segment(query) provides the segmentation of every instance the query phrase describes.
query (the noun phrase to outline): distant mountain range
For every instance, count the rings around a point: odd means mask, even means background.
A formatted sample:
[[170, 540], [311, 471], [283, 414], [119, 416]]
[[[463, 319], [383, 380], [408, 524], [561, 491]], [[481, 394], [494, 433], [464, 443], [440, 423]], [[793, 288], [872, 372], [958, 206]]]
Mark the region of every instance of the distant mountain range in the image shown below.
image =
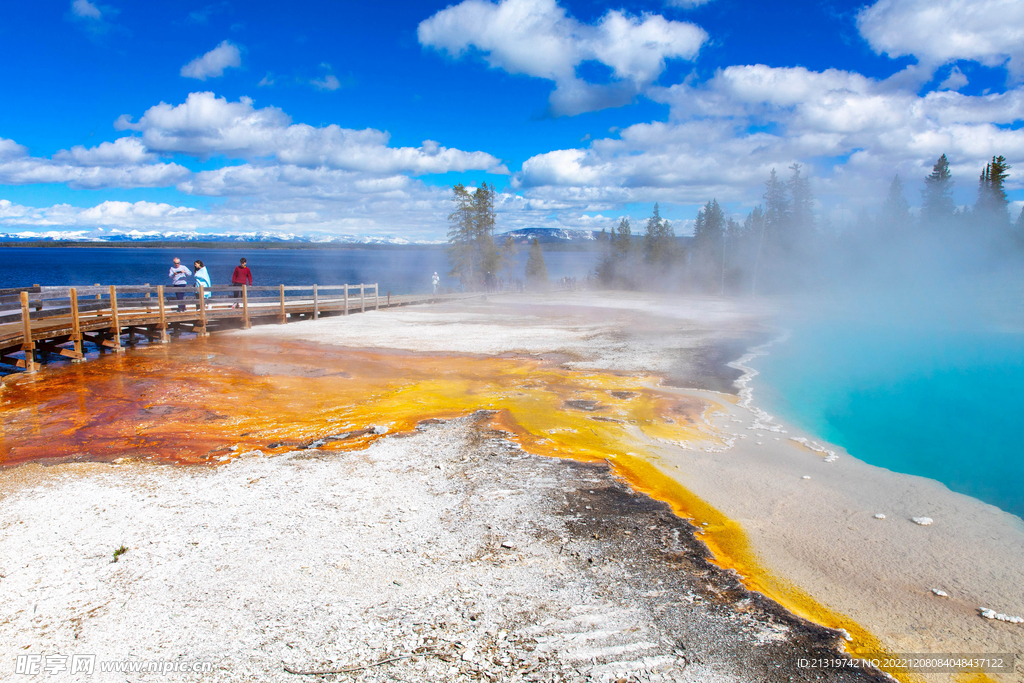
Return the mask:
[[584, 230], [549, 228], [527, 228], [519, 230], [511, 231], [495, 235], [495, 241], [500, 244], [508, 237], [512, 238], [514, 242], [522, 244], [529, 244], [536, 238], [540, 244], [551, 243], [581, 242], [583, 243], [596, 241], [595, 231]]
[[[104, 243], [189, 242], [329, 244], [401, 245], [424, 244], [435, 244], [438, 242], [414, 242], [406, 238], [391, 236], [367, 236], [318, 234], [308, 235], [266, 232], [230, 233], [164, 232], [156, 231], [141, 231], [52, 230], [40, 232], [29, 231], [8, 233], [0, 233], [0, 242], [81, 242]], [[510, 236], [516, 243], [529, 244], [536, 238], [541, 244], [572, 243], [592, 243], [596, 239], [594, 231], [551, 228], [529, 228], [496, 234], [495, 242], [502, 243]]]
[[316, 234], [308, 235], [269, 232], [225, 233], [170, 232], [150, 231], [112, 231], [108, 232], [77, 230], [70, 231], [51, 230], [42, 232], [28, 231], [12, 233], [0, 233], [0, 242], [82, 242], [105, 243], [174, 242], [215, 242], [244, 243], [265, 242], [270, 243], [333, 244], [386, 244], [401, 245], [414, 244], [409, 239], [392, 236], [368, 236]]

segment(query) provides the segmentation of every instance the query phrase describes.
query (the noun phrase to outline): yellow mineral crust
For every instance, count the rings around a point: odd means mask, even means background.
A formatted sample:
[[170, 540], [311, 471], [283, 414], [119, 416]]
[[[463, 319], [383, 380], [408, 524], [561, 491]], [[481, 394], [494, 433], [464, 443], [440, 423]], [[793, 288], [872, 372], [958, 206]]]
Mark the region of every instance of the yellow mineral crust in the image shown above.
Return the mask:
[[[725, 442], [705, 416], [722, 407], [706, 399], [659, 391], [654, 377], [568, 369], [558, 359], [429, 355], [223, 338], [142, 350], [20, 378], [0, 394], [0, 466], [35, 461], [147, 459], [184, 464], [220, 463], [254, 451], [271, 454], [312, 447], [321, 450], [358, 450], [387, 434], [409, 432], [424, 420], [454, 418], [483, 410], [494, 411], [491, 422], [529, 453], [588, 462], [605, 461], [636, 489], [670, 505], [677, 515], [697, 522], [717, 565], [737, 570], [747, 588], [761, 592], [803, 618], [850, 633], [849, 652], [884, 652], [878, 640], [851, 620], [832, 611], [761, 565], [741, 526], [707, 504], [645, 458], [653, 441], [695, 448], [721, 448]], [[902, 672], [891, 672], [902, 681], [918, 680]]]

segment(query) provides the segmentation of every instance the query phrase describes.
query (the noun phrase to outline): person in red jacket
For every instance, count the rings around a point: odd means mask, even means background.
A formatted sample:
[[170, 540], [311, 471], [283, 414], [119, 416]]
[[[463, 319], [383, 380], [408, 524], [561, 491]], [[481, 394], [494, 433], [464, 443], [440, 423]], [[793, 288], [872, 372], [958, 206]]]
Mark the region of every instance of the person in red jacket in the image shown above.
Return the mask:
[[[243, 285], [252, 286], [253, 280], [251, 271], [247, 266], [247, 260], [244, 258], [240, 258], [240, 265], [235, 267], [232, 277], [232, 286], [239, 287], [234, 293], [234, 298], [242, 298], [241, 287]], [[236, 302], [235, 306], [237, 309], [238, 305]]]

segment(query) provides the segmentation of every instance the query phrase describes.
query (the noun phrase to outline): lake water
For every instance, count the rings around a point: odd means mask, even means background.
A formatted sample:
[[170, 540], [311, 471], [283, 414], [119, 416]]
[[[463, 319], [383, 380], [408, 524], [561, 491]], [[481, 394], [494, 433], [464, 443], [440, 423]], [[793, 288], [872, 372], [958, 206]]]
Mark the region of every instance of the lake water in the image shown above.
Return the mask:
[[768, 354], [750, 364], [762, 374], [755, 379], [755, 403], [811, 433], [847, 449], [850, 454], [875, 466], [936, 479], [955, 491], [967, 494], [1024, 518], [1024, 448], [1019, 437], [1024, 418], [1024, 332], [1018, 325], [992, 324], [991, 320], [973, 320], [954, 325], [910, 312], [903, 318], [886, 317], [884, 321], [837, 315], [789, 320], [790, 338], [770, 346]]
[[[0, 248], [0, 288], [39, 285], [169, 284], [167, 274], [175, 255], [190, 269], [196, 259], [204, 261], [215, 285], [227, 285], [240, 258], [246, 257], [256, 285], [325, 285], [379, 283], [381, 293], [408, 294], [430, 292], [432, 273], [439, 272], [442, 286], [457, 288], [458, 280], [447, 276], [448, 263], [443, 249], [417, 247], [382, 249], [250, 249], [241, 246], [227, 249], [177, 248], [58, 247], [46, 248]], [[551, 251], [544, 254], [550, 278], [572, 277], [585, 278], [594, 267], [597, 256], [595, 252]], [[528, 249], [522, 248], [516, 258], [515, 277], [523, 278]]]

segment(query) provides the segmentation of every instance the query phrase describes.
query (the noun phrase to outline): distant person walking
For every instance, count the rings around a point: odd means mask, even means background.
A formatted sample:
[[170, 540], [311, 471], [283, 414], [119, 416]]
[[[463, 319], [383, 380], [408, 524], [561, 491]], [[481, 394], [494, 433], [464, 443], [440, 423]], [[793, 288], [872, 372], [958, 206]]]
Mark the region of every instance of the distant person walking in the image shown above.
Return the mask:
[[[183, 288], [187, 286], [187, 277], [192, 275], [191, 271], [180, 263], [180, 259], [176, 256], [173, 260], [173, 265], [169, 272], [172, 287], [179, 288]], [[183, 301], [185, 297], [185, 291], [178, 291], [175, 293], [178, 301]], [[177, 310], [182, 313], [186, 310], [186, 306], [182, 303], [180, 303]]]
[[201, 286], [205, 289], [203, 294], [204, 300], [196, 304], [196, 310], [200, 310], [201, 305], [205, 306], [205, 299], [210, 298], [211, 294], [209, 289], [212, 285], [209, 274], [205, 266], [201, 260], [197, 260], [194, 262], [196, 286]]
[[438, 273], [435, 271], [432, 276], [433, 294], [437, 295], [439, 285], [439, 281], [440, 281]]
[[[242, 298], [241, 288], [243, 285], [252, 286], [253, 280], [251, 271], [247, 266], [247, 260], [244, 258], [240, 258], [240, 265], [235, 267], [232, 276], [232, 286], [239, 288], [234, 293], [234, 298]], [[234, 307], [237, 308], [239, 304], [235, 302]]]

